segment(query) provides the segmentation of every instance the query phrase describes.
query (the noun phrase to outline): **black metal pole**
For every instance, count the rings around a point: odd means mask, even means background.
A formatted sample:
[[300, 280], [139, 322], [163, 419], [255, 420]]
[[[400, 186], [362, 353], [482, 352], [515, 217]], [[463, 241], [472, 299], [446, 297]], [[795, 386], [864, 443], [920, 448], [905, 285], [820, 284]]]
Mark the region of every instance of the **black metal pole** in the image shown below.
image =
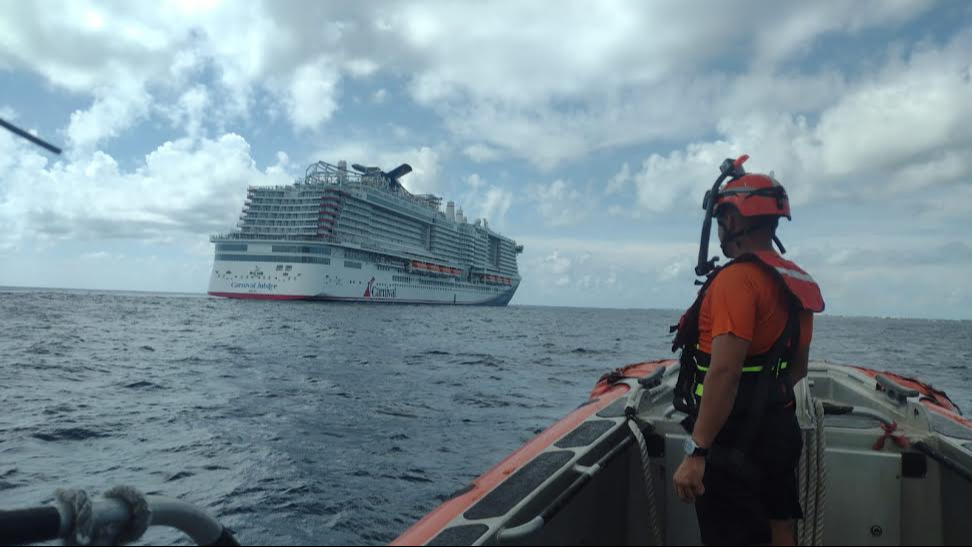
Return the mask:
[[22, 137], [34, 143], [35, 144], [44, 148], [55, 154], [61, 155], [62, 151], [61, 149], [11, 124], [0, 118], [0, 125], [17, 135]]

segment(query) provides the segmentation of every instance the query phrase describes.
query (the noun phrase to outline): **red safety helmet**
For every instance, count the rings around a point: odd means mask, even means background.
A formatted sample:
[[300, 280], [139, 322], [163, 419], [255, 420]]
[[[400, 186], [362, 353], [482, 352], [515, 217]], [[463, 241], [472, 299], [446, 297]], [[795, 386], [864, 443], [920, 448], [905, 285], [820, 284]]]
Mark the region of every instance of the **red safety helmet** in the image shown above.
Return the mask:
[[765, 216], [782, 216], [792, 221], [787, 193], [781, 184], [770, 175], [754, 173], [747, 173], [729, 182], [719, 190], [713, 214], [718, 215], [720, 208], [725, 205], [733, 205], [743, 217]]

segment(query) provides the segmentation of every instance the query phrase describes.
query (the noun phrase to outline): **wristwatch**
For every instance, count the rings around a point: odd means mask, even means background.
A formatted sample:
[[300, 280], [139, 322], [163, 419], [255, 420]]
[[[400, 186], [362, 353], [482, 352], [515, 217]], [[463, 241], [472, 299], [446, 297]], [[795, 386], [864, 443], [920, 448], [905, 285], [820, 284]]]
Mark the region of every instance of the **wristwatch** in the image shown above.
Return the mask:
[[690, 436], [686, 441], [684, 446], [684, 450], [687, 456], [694, 457], [699, 457], [706, 458], [709, 454], [709, 449], [698, 446], [694, 440]]

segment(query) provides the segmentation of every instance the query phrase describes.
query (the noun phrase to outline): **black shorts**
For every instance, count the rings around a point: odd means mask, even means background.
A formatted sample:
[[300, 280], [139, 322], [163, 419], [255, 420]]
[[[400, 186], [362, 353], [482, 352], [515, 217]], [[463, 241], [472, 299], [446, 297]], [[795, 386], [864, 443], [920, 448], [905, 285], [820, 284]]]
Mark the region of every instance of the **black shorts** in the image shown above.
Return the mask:
[[770, 544], [772, 539], [770, 520], [794, 520], [803, 518], [799, 495], [798, 472], [799, 461], [803, 446], [802, 435], [793, 408], [769, 411], [762, 420], [760, 431], [747, 455], [748, 473], [714, 456], [718, 448], [734, 447], [737, 438], [745, 425], [745, 420], [731, 419], [717, 438], [712, 457], [707, 462], [704, 477], [705, 494], [695, 501], [703, 545], [749, 545]]

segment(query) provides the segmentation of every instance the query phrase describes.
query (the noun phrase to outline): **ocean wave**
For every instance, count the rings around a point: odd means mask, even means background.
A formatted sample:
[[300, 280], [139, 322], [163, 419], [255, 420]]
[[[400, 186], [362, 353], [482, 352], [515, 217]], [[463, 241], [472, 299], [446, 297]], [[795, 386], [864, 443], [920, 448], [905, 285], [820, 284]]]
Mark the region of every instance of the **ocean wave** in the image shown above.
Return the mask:
[[37, 432], [31, 435], [34, 438], [47, 442], [63, 442], [82, 441], [106, 438], [112, 436], [107, 433], [85, 428], [77, 427], [75, 428], [59, 428], [46, 431]]

